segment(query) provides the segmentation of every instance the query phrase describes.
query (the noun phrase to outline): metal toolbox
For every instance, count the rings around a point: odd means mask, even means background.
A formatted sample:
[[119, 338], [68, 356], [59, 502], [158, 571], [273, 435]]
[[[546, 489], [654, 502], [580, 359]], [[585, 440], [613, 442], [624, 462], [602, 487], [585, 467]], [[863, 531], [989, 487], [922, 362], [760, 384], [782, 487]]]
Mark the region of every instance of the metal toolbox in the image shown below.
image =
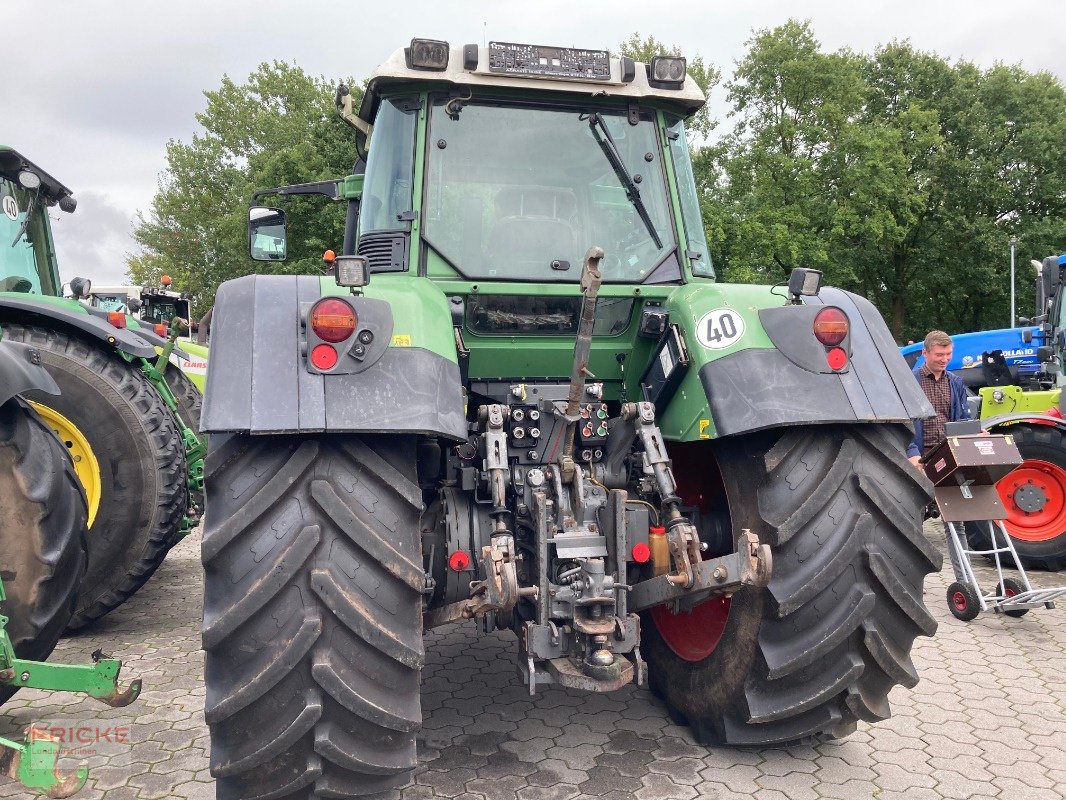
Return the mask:
[[993, 485], [1022, 462], [1022, 457], [1011, 435], [983, 435], [969, 436], [950, 436], [926, 457], [924, 466], [926, 474], [936, 487], [945, 484], [964, 485]]

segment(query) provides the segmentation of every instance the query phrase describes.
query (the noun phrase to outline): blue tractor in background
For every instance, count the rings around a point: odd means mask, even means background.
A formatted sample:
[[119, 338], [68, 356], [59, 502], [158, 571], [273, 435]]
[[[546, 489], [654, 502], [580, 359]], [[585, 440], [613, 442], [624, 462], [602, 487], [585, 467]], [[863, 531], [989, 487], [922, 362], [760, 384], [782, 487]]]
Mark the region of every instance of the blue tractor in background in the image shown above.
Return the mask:
[[[1035, 287], [1036, 315], [1020, 327], [951, 335], [955, 347], [948, 369], [962, 378], [970, 391], [971, 412], [989, 431], [1012, 434], [1025, 461], [996, 484], [1009, 517], [1004, 522], [1024, 566], [1056, 570], [1066, 567], [1066, 421], [1062, 405], [1063, 365], [1066, 348], [1066, 310], [1060, 290], [1066, 273], [1066, 254], [1032, 262], [1037, 269]], [[967, 533], [972, 547], [986, 550], [989, 540], [985, 526], [967, 523]], [[923, 363], [921, 342], [900, 349], [911, 367]]]

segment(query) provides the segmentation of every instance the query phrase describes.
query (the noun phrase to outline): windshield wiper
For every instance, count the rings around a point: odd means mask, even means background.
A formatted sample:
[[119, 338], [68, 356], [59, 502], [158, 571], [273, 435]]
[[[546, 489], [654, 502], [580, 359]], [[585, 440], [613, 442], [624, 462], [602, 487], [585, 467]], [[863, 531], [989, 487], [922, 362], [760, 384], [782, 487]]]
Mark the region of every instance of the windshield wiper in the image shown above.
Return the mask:
[[658, 248], [662, 248], [662, 242], [652, 221], [635, 182], [623, 162], [616, 145], [602, 116], [597, 113], [590, 113], [587, 117], [589, 127], [619, 179], [626, 188], [628, 198], [640, 217]]
[[27, 209], [25, 217], [11, 245], [12, 248], [16, 246], [26, 232], [34, 212], [38, 203], [40, 192], [40, 187], [38, 187], [33, 196]]

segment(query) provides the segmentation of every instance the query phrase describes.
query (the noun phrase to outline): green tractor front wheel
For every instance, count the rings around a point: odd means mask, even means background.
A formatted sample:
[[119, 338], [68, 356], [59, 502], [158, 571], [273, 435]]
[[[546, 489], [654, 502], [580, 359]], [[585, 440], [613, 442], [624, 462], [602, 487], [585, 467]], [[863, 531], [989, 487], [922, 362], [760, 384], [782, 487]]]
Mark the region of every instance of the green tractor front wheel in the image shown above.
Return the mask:
[[92, 458], [96, 486], [86, 487], [97, 493], [95, 513], [88, 533], [88, 563], [70, 628], [80, 629], [124, 602], [145, 583], [160, 564], [173, 541], [187, 507], [188, 489], [184, 446], [173, 415], [136, 362], [130, 362], [92, 342], [59, 331], [10, 322], [4, 326], [4, 338], [32, 345], [40, 354], [41, 362], [62, 390], [58, 397], [34, 390], [25, 394], [47, 416], [72, 454], [84, 468], [87, 456]]
[[[42, 419], [27, 403], [15, 396], [0, 407], [0, 567], [6, 598], [0, 613], [8, 618], [6, 630], [18, 658], [43, 662], [51, 652], [74, 612], [76, 593], [86, 566], [85, 539], [87, 511], [86, 499], [65, 449]], [[0, 704], [10, 697], [17, 689], [0, 685]]]

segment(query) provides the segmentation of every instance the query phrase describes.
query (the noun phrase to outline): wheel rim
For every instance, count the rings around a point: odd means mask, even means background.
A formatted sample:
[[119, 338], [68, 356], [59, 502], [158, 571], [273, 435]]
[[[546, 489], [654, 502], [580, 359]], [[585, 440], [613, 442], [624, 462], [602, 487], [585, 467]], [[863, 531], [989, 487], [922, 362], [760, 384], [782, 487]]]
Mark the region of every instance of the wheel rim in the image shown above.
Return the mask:
[[681, 659], [691, 662], [701, 661], [711, 655], [721, 640], [728, 619], [731, 602], [729, 597], [718, 596], [701, 603], [688, 612], [673, 613], [669, 605], [656, 606], [651, 611], [652, 618], [660, 635], [671, 650]]
[[[1066, 470], [1053, 463], [1038, 459], [1026, 459], [1022, 464], [997, 483], [997, 489], [1009, 515], [1004, 524], [1011, 536], [1020, 540], [1038, 542], [1056, 538], [1066, 530]], [[1032, 496], [1039, 498], [1035, 506], [1031, 501]]]
[[962, 591], [955, 591], [952, 596], [952, 604], [955, 609], [960, 612], [965, 612], [969, 604], [965, 595]]
[[73, 422], [57, 411], [47, 406], [34, 402], [30, 403], [66, 447], [73, 461], [76, 474], [85, 490], [88, 507], [88, 526], [91, 528], [99, 507], [102, 483], [99, 464], [91, 446], [85, 436]]

